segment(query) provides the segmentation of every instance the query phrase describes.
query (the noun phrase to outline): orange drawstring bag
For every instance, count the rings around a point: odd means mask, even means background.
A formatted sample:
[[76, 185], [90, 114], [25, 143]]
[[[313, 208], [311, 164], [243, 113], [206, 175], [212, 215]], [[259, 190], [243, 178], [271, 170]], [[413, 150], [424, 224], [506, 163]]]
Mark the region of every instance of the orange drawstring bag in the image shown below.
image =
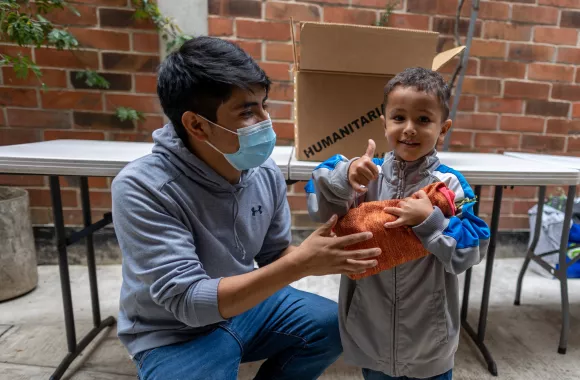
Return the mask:
[[[364, 278], [399, 265], [425, 256], [429, 254], [413, 231], [411, 227], [406, 226], [389, 229], [384, 228], [384, 224], [395, 221], [397, 217], [383, 210], [387, 207], [397, 207], [401, 199], [394, 199], [390, 200], [365, 202], [355, 208], [350, 209], [346, 215], [339, 219], [334, 230], [337, 236], [342, 236], [369, 231], [373, 233], [373, 238], [347, 247], [348, 250], [378, 248], [382, 250], [381, 255], [377, 257], [378, 265], [373, 268], [367, 270], [363, 273], [349, 276], [353, 280]], [[433, 206], [440, 208], [444, 215], [448, 217], [455, 215], [455, 205], [454, 201], [455, 195], [443, 182], [437, 182], [423, 188], [430, 200]]]

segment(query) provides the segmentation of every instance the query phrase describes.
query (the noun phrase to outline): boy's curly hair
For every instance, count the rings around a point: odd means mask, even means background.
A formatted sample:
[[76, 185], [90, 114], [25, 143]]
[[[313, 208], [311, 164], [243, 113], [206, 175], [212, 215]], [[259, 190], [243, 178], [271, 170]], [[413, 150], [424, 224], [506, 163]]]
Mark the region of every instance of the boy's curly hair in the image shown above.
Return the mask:
[[397, 86], [408, 87], [413, 87], [420, 91], [435, 95], [437, 97], [442, 108], [442, 121], [446, 121], [449, 116], [449, 100], [450, 94], [449, 87], [445, 82], [442, 76], [435, 71], [419, 67], [408, 68], [399, 73], [388, 82], [384, 88], [384, 98], [382, 106], [383, 114], [386, 108], [388, 96]]

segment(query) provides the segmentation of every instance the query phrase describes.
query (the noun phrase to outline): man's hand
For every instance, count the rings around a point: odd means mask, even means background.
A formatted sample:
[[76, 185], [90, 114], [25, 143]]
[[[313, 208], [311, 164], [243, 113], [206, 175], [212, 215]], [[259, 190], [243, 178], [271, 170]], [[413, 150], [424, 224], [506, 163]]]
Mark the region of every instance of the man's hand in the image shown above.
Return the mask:
[[351, 164], [348, 171], [348, 179], [349, 183], [357, 193], [362, 193], [367, 191], [366, 187], [370, 181], [378, 179], [378, 168], [372, 161], [375, 152], [376, 146], [375, 142], [370, 138], [365, 155], [354, 161]]
[[345, 249], [346, 247], [372, 238], [372, 232], [366, 232], [340, 237], [335, 237], [332, 231], [338, 219], [335, 214], [331, 219], [309, 236], [302, 244], [287, 255], [288, 259], [292, 259], [295, 266], [303, 275], [303, 277], [312, 275], [317, 276], [331, 274], [353, 274], [362, 273], [368, 269], [377, 265], [377, 261], [372, 259], [381, 253], [380, 248], [372, 249], [355, 250], [351, 251]]
[[224, 277], [220, 282], [218, 288], [218, 303], [220, 315], [226, 319], [240, 314], [255, 306], [277, 291], [293, 282], [310, 275], [342, 274], [354, 274], [362, 272], [377, 265], [377, 261], [370, 258], [380, 255], [380, 249], [371, 249], [352, 251], [344, 250], [347, 246], [370, 239], [373, 235], [369, 232], [340, 237], [336, 237], [332, 232], [332, 228], [336, 225], [338, 218], [334, 215], [327, 223], [318, 229], [298, 247], [288, 248], [282, 257], [267, 265], [256, 270], [246, 273], [229, 277]]
[[416, 226], [422, 223], [430, 216], [433, 211], [433, 205], [425, 192], [422, 190], [415, 194], [415, 198], [407, 198], [399, 202], [398, 207], [387, 207], [383, 210], [398, 217], [394, 222], [386, 223], [384, 228], [396, 228], [402, 226]]

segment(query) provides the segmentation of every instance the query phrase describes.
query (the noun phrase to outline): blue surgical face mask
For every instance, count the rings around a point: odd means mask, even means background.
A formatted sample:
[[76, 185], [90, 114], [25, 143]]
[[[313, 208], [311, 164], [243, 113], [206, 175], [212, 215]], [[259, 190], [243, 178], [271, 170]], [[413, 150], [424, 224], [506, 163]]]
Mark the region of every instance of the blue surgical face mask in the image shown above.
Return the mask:
[[239, 129], [235, 132], [221, 126], [202, 117], [206, 121], [224, 130], [237, 135], [239, 140], [239, 150], [235, 153], [230, 154], [222, 152], [207, 140], [206, 142], [217, 151], [224, 155], [230, 164], [239, 171], [246, 170], [260, 166], [269, 158], [273, 151], [276, 143], [276, 135], [272, 126], [272, 122], [270, 118], [250, 126]]

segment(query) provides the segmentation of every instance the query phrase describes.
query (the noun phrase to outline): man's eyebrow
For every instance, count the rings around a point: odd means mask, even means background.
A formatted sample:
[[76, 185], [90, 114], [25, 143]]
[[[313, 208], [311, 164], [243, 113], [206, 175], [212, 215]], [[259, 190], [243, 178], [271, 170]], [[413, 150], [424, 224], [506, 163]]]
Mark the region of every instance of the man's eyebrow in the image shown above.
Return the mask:
[[[234, 107], [234, 109], [244, 109], [253, 107], [259, 105], [258, 102], [244, 102]], [[267, 95], [263, 98], [262, 103], [264, 103], [268, 100], [268, 96]]]
[[236, 106], [235, 109], [244, 109], [254, 107], [252, 106], [256, 106], [259, 104], [256, 102], [245, 102]]

